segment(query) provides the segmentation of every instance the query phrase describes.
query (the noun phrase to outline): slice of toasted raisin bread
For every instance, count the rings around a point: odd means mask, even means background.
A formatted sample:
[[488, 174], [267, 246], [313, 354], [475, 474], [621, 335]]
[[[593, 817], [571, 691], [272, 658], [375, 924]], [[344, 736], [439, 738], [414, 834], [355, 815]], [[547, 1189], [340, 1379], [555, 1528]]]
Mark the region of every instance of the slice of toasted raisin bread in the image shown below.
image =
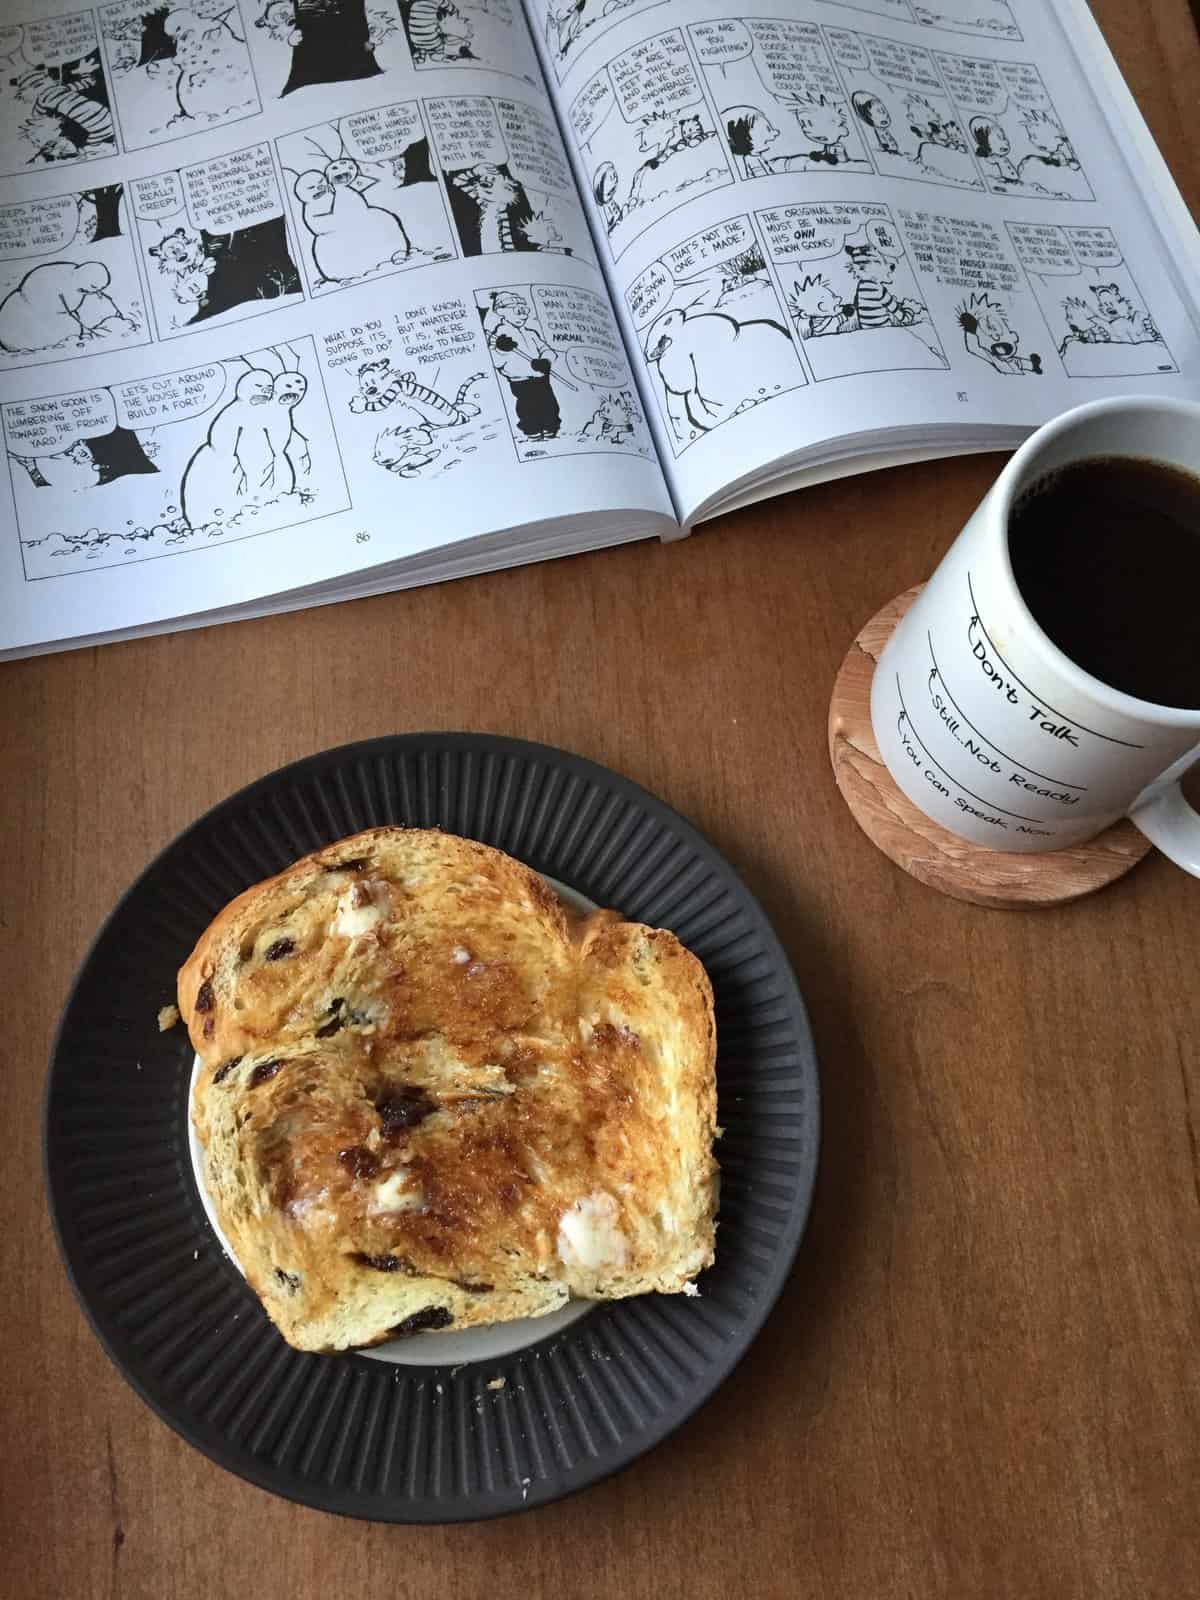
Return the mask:
[[366, 1346], [412, 1331], [467, 1327], [548, 1313], [571, 1299], [683, 1291], [713, 1258], [716, 1195], [714, 1029], [711, 988], [701, 965], [670, 933], [627, 923], [608, 911], [577, 918], [536, 874], [497, 850], [434, 830], [373, 829], [320, 850], [239, 896], [215, 918], [178, 976], [179, 1007], [202, 1063], [192, 1109], [215, 1211], [247, 1277], [288, 1343], [315, 1352]]

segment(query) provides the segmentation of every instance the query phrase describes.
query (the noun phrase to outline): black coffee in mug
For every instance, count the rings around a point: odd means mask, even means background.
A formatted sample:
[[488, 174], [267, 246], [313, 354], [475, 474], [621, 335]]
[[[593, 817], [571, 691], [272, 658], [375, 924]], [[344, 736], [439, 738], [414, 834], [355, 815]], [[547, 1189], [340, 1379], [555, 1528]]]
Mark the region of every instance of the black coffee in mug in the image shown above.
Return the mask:
[[1008, 543], [1015, 580], [1026, 605], [1041, 629], [1075, 664], [1110, 687], [1151, 703], [1191, 709], [1200, 707], [1200, 478], [1176, 467], [1133, 457], [1103, 456], [1074, 462], [1047, 474], [1020, 495], [1009, 518]]

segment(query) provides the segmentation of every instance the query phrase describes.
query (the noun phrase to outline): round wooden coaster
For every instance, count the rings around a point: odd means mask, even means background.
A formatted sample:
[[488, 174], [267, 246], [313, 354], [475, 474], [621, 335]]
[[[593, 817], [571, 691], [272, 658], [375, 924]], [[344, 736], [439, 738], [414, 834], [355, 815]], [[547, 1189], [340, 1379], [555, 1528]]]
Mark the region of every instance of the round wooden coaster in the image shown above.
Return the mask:
[[1122, 820], [1089, 842], [1069, 849], [1039, 853], [1000, 853], [959, 838], [926, 816], [899, 790], [882, 762], [870, 721], [870, 691], [876, 663], [890, 635], [924, 585], [917, 585], [889, 602], [863, 627], [841, 665], [833, 690], [828, 721], [829, 748], [836, 782], [856, 822], [885, 855], [919, 881], [957, 899], [995, 908], [1018, 909], [1065, 904], [1104, 887], [1127, 873], [1151, 849], [1150, 843], [1129, 820]]

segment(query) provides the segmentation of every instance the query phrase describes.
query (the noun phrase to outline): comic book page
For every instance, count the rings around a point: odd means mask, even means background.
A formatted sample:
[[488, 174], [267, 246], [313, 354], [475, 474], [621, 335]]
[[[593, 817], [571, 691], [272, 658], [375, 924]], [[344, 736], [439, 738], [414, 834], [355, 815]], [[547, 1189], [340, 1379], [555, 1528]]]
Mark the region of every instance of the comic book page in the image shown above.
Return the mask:
[[185, 0], [115, 0], [92, 8], [7, 6], [0, 54], [0, 650], [124, 629], [341, 580], [453, 545], [461, 568], [464, 541], [488, 537], [489, 562], [504, 531], [538, 524], [553, 554], [557, 519], [580, 541], [579, 518], [641, 519], [647, 534], [675, 527], [672, 506], [519, 0]]
[[792, 459], [807, 466], [893, 445], [1020, 433], [1070, 405], [1111, 392], [1196, 393], [1200, 351], [1194, 295], [1144, 198], [1138, 161], [1074, 56], [1058, 0], [763, 0], [733, 15], [721, 0], [663, 6], [636, 0], [526, 0], [551, 86], [677, 504], [689, 520]]

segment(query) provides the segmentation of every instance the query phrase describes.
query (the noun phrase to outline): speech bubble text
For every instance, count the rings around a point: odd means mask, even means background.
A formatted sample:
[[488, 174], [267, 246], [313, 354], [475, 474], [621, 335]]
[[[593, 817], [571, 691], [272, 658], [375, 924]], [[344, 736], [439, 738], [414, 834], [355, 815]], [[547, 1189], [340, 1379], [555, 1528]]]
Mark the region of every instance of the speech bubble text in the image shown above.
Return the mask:
[[571, 105], [569, 115], [578, 142], [585, 146], [612, 110], [615, 102], [611, 86], [606, 72], [599, 72], [589, 81]]
[[281, 214], [282, 208], [268, 146], [264, 144], [229, 154], [183, 170], [181, 176], [189, 215], [194, 226], [213, 234], [226, 234], [264, 222]]
[[568, 367], [580, 380], [604, 386], [615, 386], [629, 381], [622, 345], [616, 331], [608, 303], [589, 291], [575, 287], [535, 285], [529, 290], [548, 345], [568, 353]]
[[1023, 224], [1009, 222], [1007, 227], [1021, 263], [1028, 271], [1043, 275], [1069, 276], [1078, 275], [1080, 268], [1063, 228], [1052, 224]]
[[975, 113], [980, 112], [995, 115], [1002, 113], [1007, 105], [1008, 92], [1000, 76], [997, 63], [986, 60], [939, 53], [937, 58], [947, 86], [956, 104], [965, 110]]
[[51, 254], [69, 245], [77, 233], [79, 217], [78, 195], [67, 195], [57, 198], [40, 200], [0, 207], [0, 260]]
[[[887, 207], [882, 203], [811, 203], [779, 207], [757, 213], [771, 259], [779, 264], [827, 257], [841, 251], [847, 236], [866, 226], [874, 244], [888, 254], [900, 254], [900, 243], [896, 238]], [[886, 238], [872, 236], [870, 229], [884, 230]]]
[[687, 281], [715, 261], [724, 260], [747, 249], [755, 244], [755, 237], [747, 217], [737, 216], [698, 233], [666, 253], [663, 263], [676, 282]]
[[508, 154], [491, 101], [483, 97], [454, 97], [427, 101], [426, 105], [434, 138], [443, 167], [450, 170], [462, 169], [479, 163], [502, 164], [508, 160]]
[[422, 136], [422, 126], [417, 102], [404, 102], [358, 112], [345, 117], [339, 125], [347, 153], [360, 159], [369, 161], [384, 160], [401, 154]]
[[1005, 250], [999, 230], [991, 224], [977, 219], [947, 216], [930, 212], [901, 209], [899, 215], [913, 264], [919, 276], [931, 277], [940, 284], [959, 290], [992, 290], [1010, 292], [1019, 287], [1021, 279], [1017, 266]]
[[693, 70], [681, 31], [674, 30], [643, 42], [613, 60], [609, 68], [622, 114], [628, 122], [636, 122], [644, 118], [664, 118], [674, 116], [687, 107], [702, 102], [702, 92]]
[[1000, 77], [1013, 101], [1019, 105], [1052, 110], [1050, 99], [1038, 69], [1032, 63], [1018, 62], [997, 62]]
[[1066, 226], [1064, 231], [1081, 266], [1101, 270], [1111, 270], [1124, 265], [1123, 254], [1111, 230], [1101, 226]]
[[152, 221], [171, 215], [183, 208], [183, 196], [179, 175], [175, 172], [167, 172], [132, 180], [130, 185], [135, 213], [139, 220]]
[[541, 187], [566, 192], [570, 187], [571, 180], [562, 154], [561, 135], [537, 107], [501, 99], [495, 102], [500, 123], [509, 152], [511, 169], [514, 174]]
[[117, 425], [112, 395], [103, 387], [43, 399], [7, 404], [0, 408], [8, 448], [11, 453], [32, 456], [46, 456], [60, 453], [78, 440], [108, 434]]
[[825, 34], [835, 61], [845, 70], [855, 72], [868, 72], [871, 64], [858, 34], [847, 30], [827, 27]]
[[422, 362], [433, 366], [452, 357], [479, 351], [481, 335], [478, 317], [464, 301], [448, 298], [417, 309], [396, 314], [394, 319], [399, 345], [393, 353], [397, 358], [402, 356], [406, 362]]
[[591, 347], [567, 351], [567, 368], [572, 375], [582, 382], [605, 387], [617, 387], [630, 381], [622, 351]]
[[942, 87], [929, 52], [923, 48], [869, 35], [859, 35], [860, 40], [869, 60], [870, 70], [885, 83], [909, 91], [932, 91], [942, 96]]
[[830, 101], [843, 98], [841, 88], [828, 57], [818, 26], [798, 21], [753, 20], [748, 25], [757, 48], [756, 65], [765, 86], [772, 94], [784, 101], [811, 100], [823, 96]]
[[638, 329], [646, 327], [659, 313], [670, 299], [674, 286], [671, 276], [661, 261], [654, 261], [635, 279], [626, 292], [626, 299], [633, 322]]
[[336, 370], [342, 367], [376, 360], [389, 354], [392, 342], [389, 332], [381, 319], [366, 319], [363, 323], [351, 325], [322, 336], [322, 363], [326, 370]]
[[118, 424], [133, 429], [144, 429], [197, 416], [207, 411], [221, 399], [228, 382], [224, 366], [216, 364], [176, 373], [135, 380], [115, 387], [113, 391]]
[[734, 61], [748, 57], [754, 45], [744, 24], [736, 19], [724, 19], [691, 25], [689, 31], [699, 61], [706, 67], [723, 67]]
[[34, 20], [25, 24], [21, 51], [31, 66], [58, 65], [87, 56], [98, 48], [98, 37], [91, 12], [83, 12], [70, 16]]

